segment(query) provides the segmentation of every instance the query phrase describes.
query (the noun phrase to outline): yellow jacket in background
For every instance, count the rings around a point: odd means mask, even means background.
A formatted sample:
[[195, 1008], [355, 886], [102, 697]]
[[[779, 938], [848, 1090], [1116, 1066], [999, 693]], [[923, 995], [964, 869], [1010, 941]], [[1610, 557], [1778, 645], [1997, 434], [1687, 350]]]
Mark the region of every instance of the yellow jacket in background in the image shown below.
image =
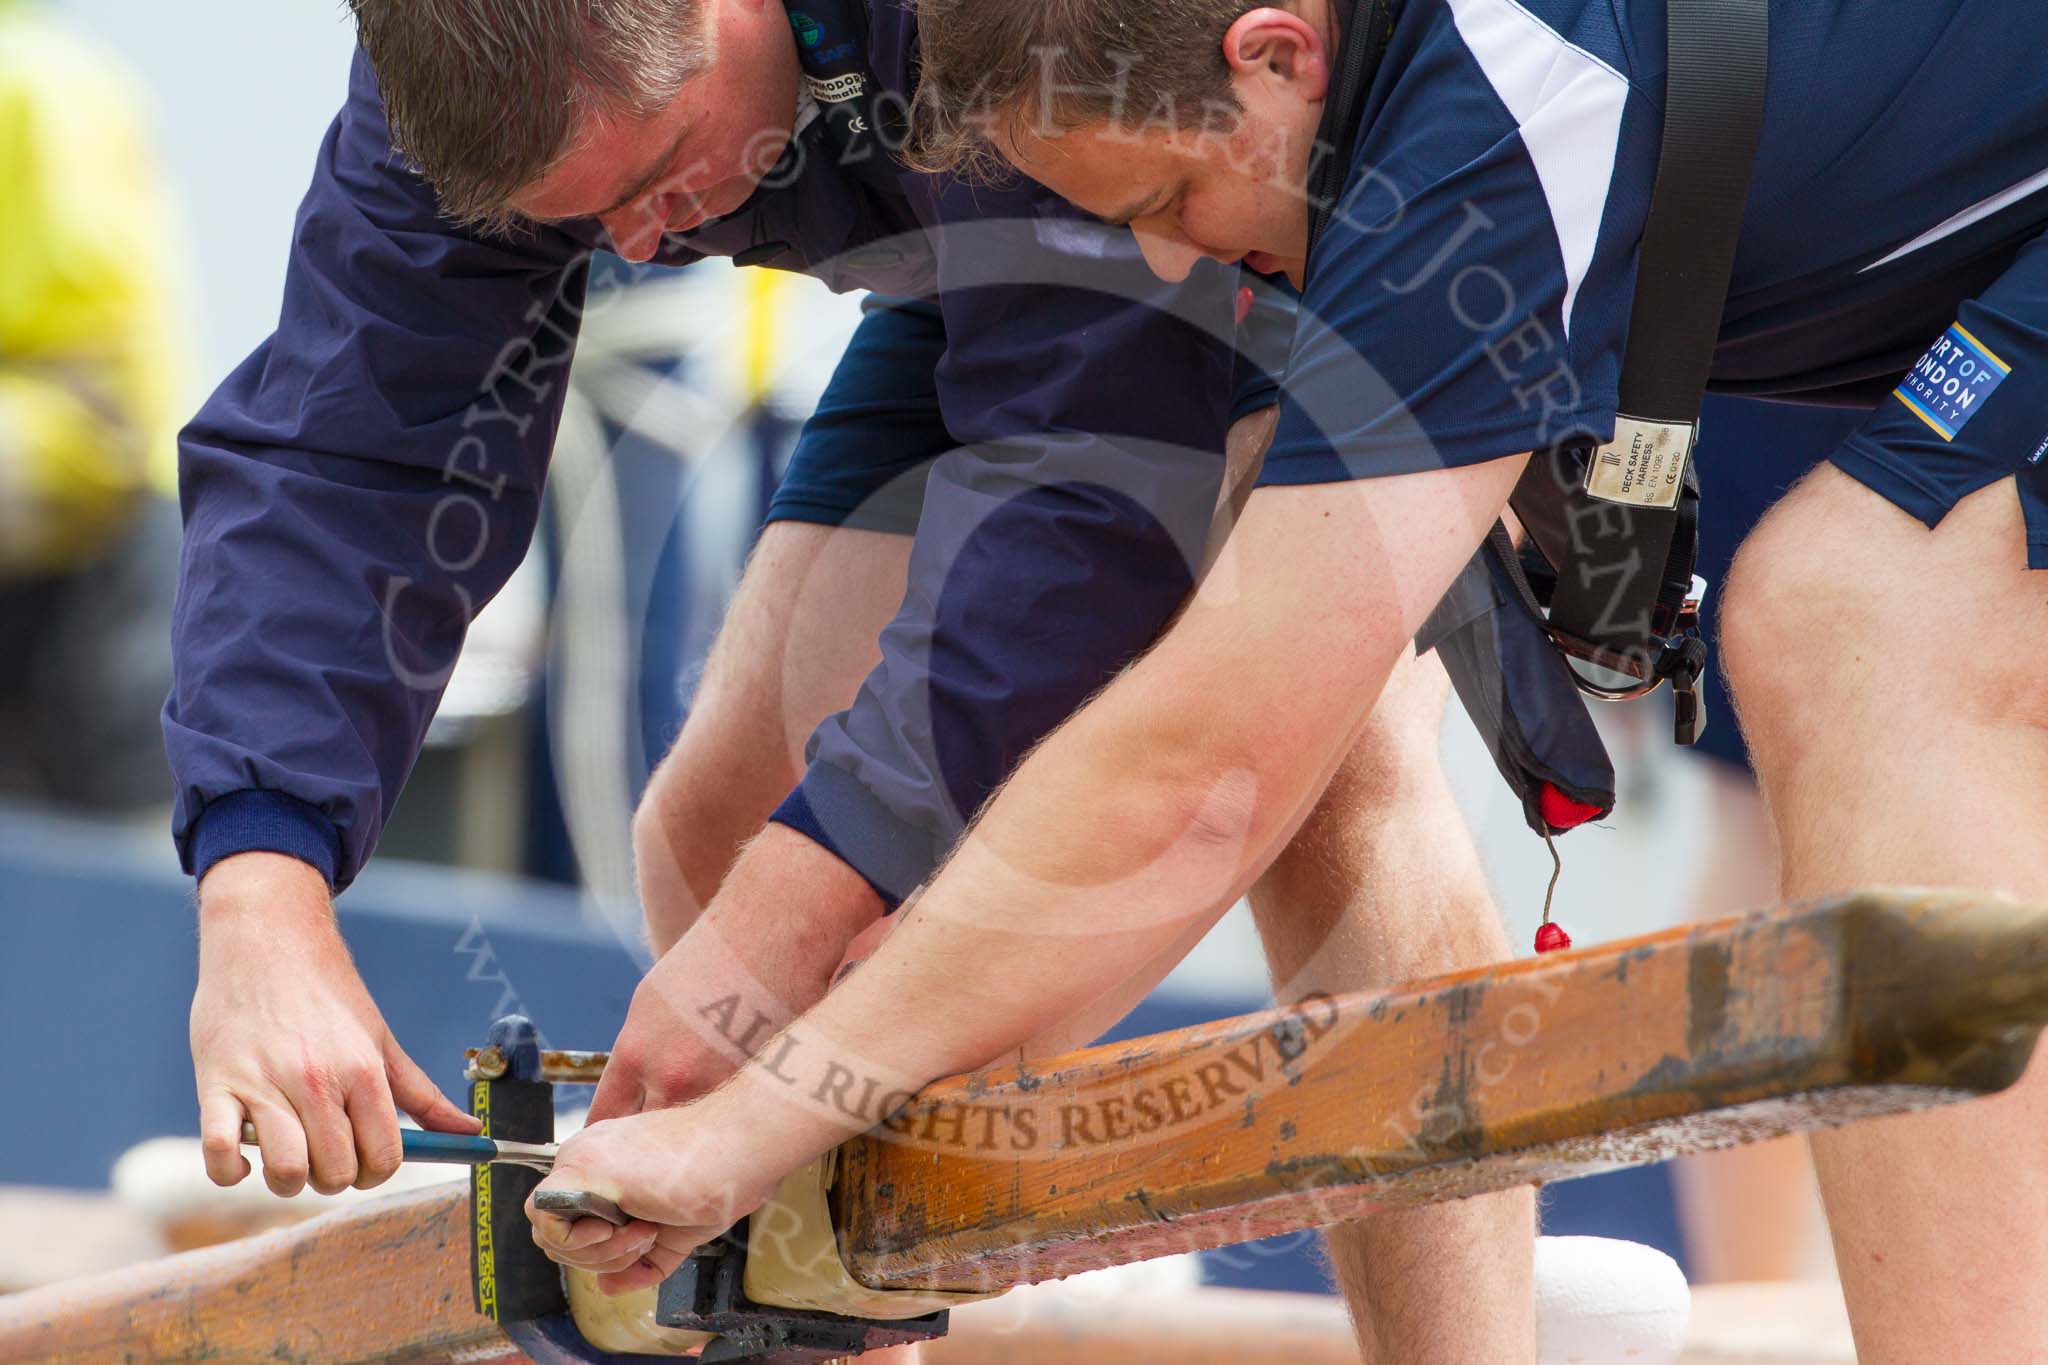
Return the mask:
[[181, 374], [169, 313], [181, 242], [151, 154], [134, 82], [116, 60], [64, 30], [53, 16], [26, 0], [0, 0], [0, 579], [65, 570], [93, 560], [126, 528], [141, 495], [173, 492]]

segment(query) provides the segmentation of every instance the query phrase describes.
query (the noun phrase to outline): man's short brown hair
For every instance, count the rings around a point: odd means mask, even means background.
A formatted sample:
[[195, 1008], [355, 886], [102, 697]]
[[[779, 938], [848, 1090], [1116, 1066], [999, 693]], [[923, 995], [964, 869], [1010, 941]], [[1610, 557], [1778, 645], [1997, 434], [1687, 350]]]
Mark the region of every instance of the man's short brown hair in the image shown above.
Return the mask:
[[1048, 134], [1098, 124], [1183, 126], [1199, 123], [1213, 110], [1239, 111], [1222, 45], [1232, 23], [1258, 6], [1258, 0], [916, 0], [920, 42], [921, 82], [908, 158], [920, 169], [938, 172], [985, 172], [1000, 165], [990, 140], [1030, 129]]
[[648, 117], [668, 105], [686, 80], [708, 66], [710, 38], [705, 13], [716, 0], [349, 0], [363, 48], [376, 71], [394, 143], [433, 185], [444, 213], [461, 224], [501, 230], [517, 219], [507, 202], [571, 153], [583, 115]]

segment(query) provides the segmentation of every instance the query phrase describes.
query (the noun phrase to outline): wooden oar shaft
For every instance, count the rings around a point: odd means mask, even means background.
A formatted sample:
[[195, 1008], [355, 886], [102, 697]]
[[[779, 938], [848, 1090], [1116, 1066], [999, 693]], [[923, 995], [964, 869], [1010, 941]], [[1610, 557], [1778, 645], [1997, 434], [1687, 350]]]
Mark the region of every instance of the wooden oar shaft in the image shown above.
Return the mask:
[[[2048, 914], [1975, 898], [1873, 895], [1466, 974], [1396, 992], [1326, 1001], [1071, 1055], [1034, 1068], [960, 1078], [928, 1089], [898, 1122], [909, 1138], [868, 1136], [844, 1151], [838, 1197], [840, 1245], [856, 1275], [876, 1286], [975, 1288], [1053, 1278], [1083, 1268], [1321, 1225], [1363, 1213], [1574, 1175], [1995, 1090], [2021, 1074], [2048, 1009]], [[0, 1363], [290, 1359], [435, 1365], [518, 1359], [499, 1330], [470, 1307], [468, 1201], [459, 1186], [348, 1208], [273, 1234], [0, 1301]]]
[[1464, 974], [1398, 991], [1342, 998], [1074, 1055], [1051, 1064], [961, 1078], [929, 1088], [892, 1126], [845, 1149], [838, 1198], [840, 1242], [855, 1277], [875, 1287], [977, 1288], [1048, 1279], [1095, 1266], [1232, 1243], [1402, 1207], [1604, 1171], [1693, 1151], [1966, 1098], [2016, 1081], [2048, 1012], [2048, 914], [1980, 897], [1875, 894]]
[[486, 1361], [515, 1365], [521, 1359], [495, 1324], [475, 1313], [469, 1282], [469, 1214], [466, 1184], [458, 1183], [343, 1209], [274, 1232], [0, 1300], [0, 1364], [64, 1361], [67, 1365], [224, 1361], [406, 1362], [410, 1365], [454, 1365]]

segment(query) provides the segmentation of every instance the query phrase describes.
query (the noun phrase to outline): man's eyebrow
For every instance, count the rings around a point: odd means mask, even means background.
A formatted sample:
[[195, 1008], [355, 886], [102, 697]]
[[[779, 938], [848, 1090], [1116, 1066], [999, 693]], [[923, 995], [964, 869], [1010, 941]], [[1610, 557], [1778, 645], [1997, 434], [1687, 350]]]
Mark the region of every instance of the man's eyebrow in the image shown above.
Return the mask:
[[1112, 226], [1127, 227], [1137, 218], [1143, 216], [1159, 207], [1164, 201], [1167, 191], [1165, 186], [1152, 191], [1123, 210], [1103, 217], [1103, 221]]
[[648, 171], [642, 176], [610, 206], [593, 215], [600, 217], [608, 215], [622, 209], [643, 194], [663, 176], [679, 152], [690, 131], [686, 126], [653, 163]]
[[[576, 219], [602, 218], [622, 209], [642, 195], [663, 176], [680, 150], [691, 129], [686, 127], [657, 158], [647, 172], [637, 178], [630, 189], [621, 194], [610, 206], [590, 213], [574, 215]], [[572, 220], [561, 218], [537, 218], [533, 220], [550, 225]]]

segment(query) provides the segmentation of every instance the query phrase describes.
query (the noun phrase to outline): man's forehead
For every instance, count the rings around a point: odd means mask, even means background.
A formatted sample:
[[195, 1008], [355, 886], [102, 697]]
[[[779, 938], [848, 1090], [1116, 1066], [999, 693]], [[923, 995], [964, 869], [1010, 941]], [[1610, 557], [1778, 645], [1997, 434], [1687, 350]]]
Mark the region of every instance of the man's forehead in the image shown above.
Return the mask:
[[1136, 176], [1149, 174], [1164, 167], [1173, 150], [1164, 138], [1139, 135], [1102, 124], [1043, 132], [1022, 129], [1011, 138], [997, 140], [998, 151], [1019, 166], [1037, 166], [1058, 174], [1128, 186]]
[[672, 109], [647, 121], [595, 120], [578, 131], [569, 150], [547, 173], [512, 196], [511, 207], [530, 218], [549, 220], [597, 216], [617, 210], [646, 190], [679, 151], [683, 135]]

